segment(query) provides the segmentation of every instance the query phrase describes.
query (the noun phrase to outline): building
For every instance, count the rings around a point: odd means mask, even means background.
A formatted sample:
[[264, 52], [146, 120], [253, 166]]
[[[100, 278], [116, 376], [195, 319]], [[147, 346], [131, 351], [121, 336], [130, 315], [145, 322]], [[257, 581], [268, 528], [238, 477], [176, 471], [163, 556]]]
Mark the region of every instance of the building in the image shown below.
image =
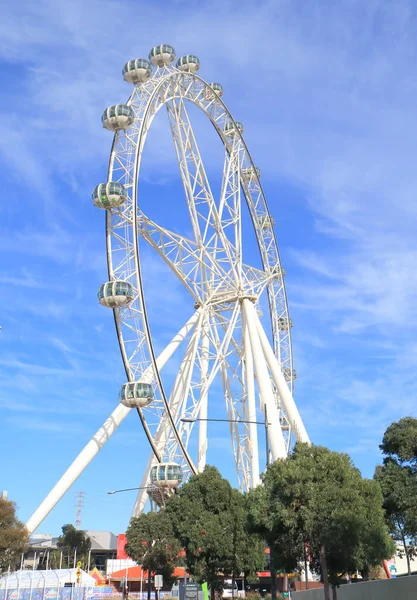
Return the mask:
[[117, 545], [118, 539], [116, 535], [109, 531], [84, 530], [84, 532], [91, 541], [91, 564], [94, 564], [100, 573], [106, 573], [106, 564], [108, 560], [117, 558], [118, 543]]
[[29, 541], [29, 547], [24, 556], [22, 565], [23, 569], [38, 569], [43, 566], [47, 568], [51, 551], [57, 550], [57, 544], [58, 538], [54, 537], [50, 534], [37, 533], [31, 535]]
[[[51, 568], [50, 558], [52, 552], [54, 552], [56, 564], [54, 568], [58, 568], [59, 558], [57, 560], [56, 553], [59, 552], [57, 545], [59, 537], [54, 537], [50, 534], [36, 533], [31, 536], [29, 542], [29, 547], [24, 556], [22, 565], [23, 569], [46, 569]], [[84, 530], [84, 534], [91, 540], [91, 548], [89, 566], [96, 566], [99, 572], [106, 574], [106, 564], [108, 560], [117, 558], [117, 536], [109, 531]]]

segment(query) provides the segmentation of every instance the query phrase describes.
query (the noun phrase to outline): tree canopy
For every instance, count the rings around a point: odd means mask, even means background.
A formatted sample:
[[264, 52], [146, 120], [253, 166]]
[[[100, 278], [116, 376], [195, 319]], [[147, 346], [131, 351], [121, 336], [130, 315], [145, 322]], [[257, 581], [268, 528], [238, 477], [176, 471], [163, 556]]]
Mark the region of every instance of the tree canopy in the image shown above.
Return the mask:
[[243, 572], [247, 578], [256, 575], [256, 571], [262, 569], [265, 563], [265, 549], [261, 539], [256, 535], [249, 536], [246, 526], [247, 520], [246, 499], [244, 495], [232, 488], [229, 482], [221, 476], [217, 469], [207, 465], [203, 473], [191, 477], [188, 483], [184, 484], [176, 495], [170, 498], [166, 510], [172, 521], [174, 532], [186, 553], [187, 568], [196, 581], [208, 581], [213, 591], [221, 586], [221, 576], [237, 577]]
[[383, 504], [385, 511], [387, 523], [391, 534], [395, 540], [402, 542], [407, 561], [408, 573], [411, 574], [411, 568], [410, 561], [413, 556], [417, 556], [417, 479], [411, 468], [407, 466], [403, 467], [391, 459], [382, 466], [377, 467], [375, 474], [375, 478], [380, 484], [384, 500]]
[[404, 417], [397, 422], [393, 422], [386, 430], [380, 448], [387, 457], [394, 460], [403, 466], [408, 464], [413, 471], [417, 472], [417, 419], [412, 417]]
[[62, 566], [68, 568], [73, 568], [75, 552], [76, 551], [77, 562], [81, 561], [84, 569], [87, 565], [89, 552], [91, 548], [91, 541], [82, 530], [78, 530], [71, 524], [67, 524], [62, 527], [62, 535], [58, 538], [57, 547], [62, 553]]
[[385, 455], [383, 465], [376, 468], [374, 477], [380, 484], [384, 500], [383, 504], [389, 529], [394, 539], [401, 542], [407, 559], [408, 573], [411, 573], [410, 559], [417, 555], [417, 419], [410, 417], [406, 417], [391, 424], [386, 430], [380, 447]]
[[16, 507], [14, 503], [4, 498], [0, 498], [0, 573], [8, 570], [9, 566], [13, 569], [18, 566], [22, 553], [26, 550], [29, 540], [29, 535], [24, 525], [18, 519], [16, 515]]
[[172, 523], [170, 518], [166, 513], [164, 509], [160, 511], [148, 513], [132, 518], [126, 533], [127, 544], [126, 545], [126, 551], [130, 557], [143, 566], [143, 568], [152, 573], [163, 575], [164, 581], [171, 580], [175, 566], [180, 563], [179, 555], [182, 548], [174, 535]]
[[331, 451], [324, 447], [297, 444], [292, 454], [284, 461], [277, 461], [269, 466], [263, 477], [264, 489], [257, 489], [250, 493], [250, 508], [249, 517], [252, 529], [262, 534], [275, 553], [278, 568], [291, 569], [302, 561], [307, 546], [311, 566], [321, 573], [325, 586], [325, 599], [329, 598], [329, 584], [337, 585], [338, 573], [360, 570], [366, 573], [371, 566], [392, 555], [392, 545], [388, 537], [383, 513], [381, 490], [376, 482], [363, 479], [347, 455]]

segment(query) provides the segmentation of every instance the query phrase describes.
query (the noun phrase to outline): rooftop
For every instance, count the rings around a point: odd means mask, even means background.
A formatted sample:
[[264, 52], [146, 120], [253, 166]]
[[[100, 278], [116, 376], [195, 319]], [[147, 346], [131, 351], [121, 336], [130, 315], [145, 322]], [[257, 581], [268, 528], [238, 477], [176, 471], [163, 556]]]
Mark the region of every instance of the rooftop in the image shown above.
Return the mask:
[[91, 542], [91, 550], [112, 550], [117, 551], [117, 536], [109, 531], [84, 530], [84, 533], [90, 538]]

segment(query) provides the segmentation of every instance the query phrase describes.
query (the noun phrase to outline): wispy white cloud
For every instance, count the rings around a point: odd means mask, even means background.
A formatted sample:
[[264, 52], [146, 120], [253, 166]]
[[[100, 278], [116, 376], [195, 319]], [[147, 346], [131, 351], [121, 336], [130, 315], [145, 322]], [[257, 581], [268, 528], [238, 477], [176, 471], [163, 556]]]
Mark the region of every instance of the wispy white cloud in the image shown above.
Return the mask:
[[[415, 51], [415, 5], [409, 0], [389, 4], [381, 0], [295, 3], [288, 0], [243, 2], [213, 0], [193, 6], [182, 0], [161, 7], [158, 3], [100, 0], [65, 2], [42, 0], [22, 8], [22, 1], [7, 4], [0, 25], [0, 56], [10, 71], [9, 96], [0, 93], [8, 117], [0, 128], [0, 151], [5, 167], [3, 176], [19, 199], [3, 204], [2, 214], [11, 219], [11, 227], [3, 220], [0, 249], [10, 265], [0, 280], [14, 295], [4, 307], [8, 352], [1, 360], [6, 376], [0, 382], [0, 401], [8, 411], [30, 412], [32, 394], [39, 399], [39, 410], [69, 410], [64, 396], [69, 390], [79, 412], [94, 417], [112, 407], [123, 374], [109, 315], [103, 316], [92, 308], [94, 291], [106, 276], [103, 227], [87, 196], [96, 183], [105, 177], [111, 136], [99, 126], [102, 109], [127, 97], [130, 91], [119, 73], [126, 59], [145, 55], [154, 43], [172, 42], [179, 53], [197, 53], [202, 61], [201, 75], [209, 81], [220, 81], [233, 114], [243, 121], [250, 150], [261, 170], [287, 269], [290, 306], [293, 315], [297, 380], [296, 394], [314, 440], [368, 456], [376, 447], [385, 426], [394, 418], [415, 410], [417, 308], [415, 232], [417, 224], [415, 165], [416, 114]], [[160, 348], [189, 316], [188, 296], [155, 257], [143, 251], [145, 289], [156, 346]], [[144, 159], [144, 182], [151, 190], [169, 183], [177, 173], [171, 144], [161, 116], [151, 131]], [[214, 171], [220, 147], [204, 135], [200, 143], [209, 170]], [[55, 406], [49, 402], [50, 389], [60, 392]], [[60, 434], [52, 413], [48, 431]], [[223, 451], [225, 441], [222, 437], [210, 445]], [[142, 28], [139, 43], [135, 18]], [[44, 425], [32, 420], [32, 430]]]
[[69, 423], [68, 420], [62, 421], [53, 421], [31, 415], [26, 417], [18, 416], [20, 417], [7, 417], [6, 422], [11, 426], [28, 431], [54, 434], [59, 434], [64, 437], [72, 437], [75, 433], [79, 433], [85, 431], [85, 427], [84, 424], [79, 422]]
[[0, 275], [0, 283], [5, 285], [10, 284], [14, 286], [22, 287], [26, 288], [47, 289], [51, 289], [60, 290], [53, 283], [42, 278], [32, 273], [26, 268], [22, 268], [21, 272], [16, 275]]

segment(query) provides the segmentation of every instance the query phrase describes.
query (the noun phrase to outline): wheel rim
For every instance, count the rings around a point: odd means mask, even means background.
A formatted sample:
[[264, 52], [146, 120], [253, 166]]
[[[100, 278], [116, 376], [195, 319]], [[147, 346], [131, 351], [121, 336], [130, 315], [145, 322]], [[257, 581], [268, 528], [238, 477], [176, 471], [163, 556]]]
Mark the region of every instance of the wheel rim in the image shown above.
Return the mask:
[[[186, 101], [191, 102], [203, 111], [211, 121], [223, 143], [230, 162], [238, 156], [239, 182], [251, 216], [264, 269], [264, 286], [268, 296], [273, 344], [276, 356], [292, 390], [293, 374], [290, 323], [283, 274], [273, 228], [265, 225], [265, 219], [271, 219], [257, 171], [240, 131], [231, 137], [223, 134], [226, 124], [237, 129], [236, 123], [222, 100], [205, 81], [196, 75], [169, 66], [157, 69], [152, 78], [136, 86], [127, 103], [135, 113], [134, 123], [126, 130], [115, 134], [107, 179], [123, 184], [129, 194], [129, 199], [123, 206], [107, 212], [106, 221], [107, 257], [110, 280], [117, 279], [129, 281], [136, 292], [132, 305], [114, 310], [115, 323], [121, 352], [128, 380], [137, 381], [142, 379], [151, 366], [154, 374], [150, 381], [155, 389], [155, 400], [151, 407], [139, 408], [137, 410], [157, 462], [175, 460], [184, 466], [185, 477], [198, 470], [187, 450], [193, 424], [181, 422], [181, 417], [195, 413], [197, 406], [182, 406], [182, 412], [173, 410], [166, 395], [157, 365], [147, 316], [140, 263], [139, 236], [152, 245], [152, 230], [161, 235], [161, 228], [145, 216], [140, 209], [138, 182], [141, 160], [147, 133], [157, 112], [165, 105], [175, 118], [175, 107]], [[189, 342], [189, 351], [195, 360], [198, 349], [201, 357], [212, 317], [207, 309], [211, 298], [198, 293], [202, 281], [193, 282], [172, 260], [170, 266], [180, 278], [200, 307], [200, 315], [195, 330], [195, 343]], [[240, 481], [242, 488], [252, 487], [253, 483], [244, 459], [245, 441], [250, 425], [242, 427], [230, 423], [235, 457], [241, 466]], [[227, 373], [222, 372], [227, 407], [229, 416], [238, 414], [233, 405], [234, 396], [231, 390], [227, 392]], [[288, 450], [291, 440], [291, 429], [276, 395]], [[230, 278], [230, 274], [222, 268], [216, 268], [213, 260], [212, 268], [216, 276]], [[149, 427], [147, 413], [152, 414], [159, 426]], [[222, 327], [228, 328], [217, 319], [216, 328], [212, 327], [212, 335]], [[179, 245], [180, 239], [170, 239], [172, 245]], [[236, 300], [236, 307], [242, 297], [251, 295], [247, 293]], [[238, 323], [239, 315], [231, 315], [233, 319]], [[165, 426], [161, 435], [161, 424], [164, 419]], [[217, 347], [221, 346], [221, 340], [216, 340]], [[252, 170], [251, 176], [247, 179], [247, 172]], [[227, 365], [218, 368], [224, 372]], [[255, 268], [250, 275], [255, 276]], [[187, 250], [191, 254], [191, 246]]]

